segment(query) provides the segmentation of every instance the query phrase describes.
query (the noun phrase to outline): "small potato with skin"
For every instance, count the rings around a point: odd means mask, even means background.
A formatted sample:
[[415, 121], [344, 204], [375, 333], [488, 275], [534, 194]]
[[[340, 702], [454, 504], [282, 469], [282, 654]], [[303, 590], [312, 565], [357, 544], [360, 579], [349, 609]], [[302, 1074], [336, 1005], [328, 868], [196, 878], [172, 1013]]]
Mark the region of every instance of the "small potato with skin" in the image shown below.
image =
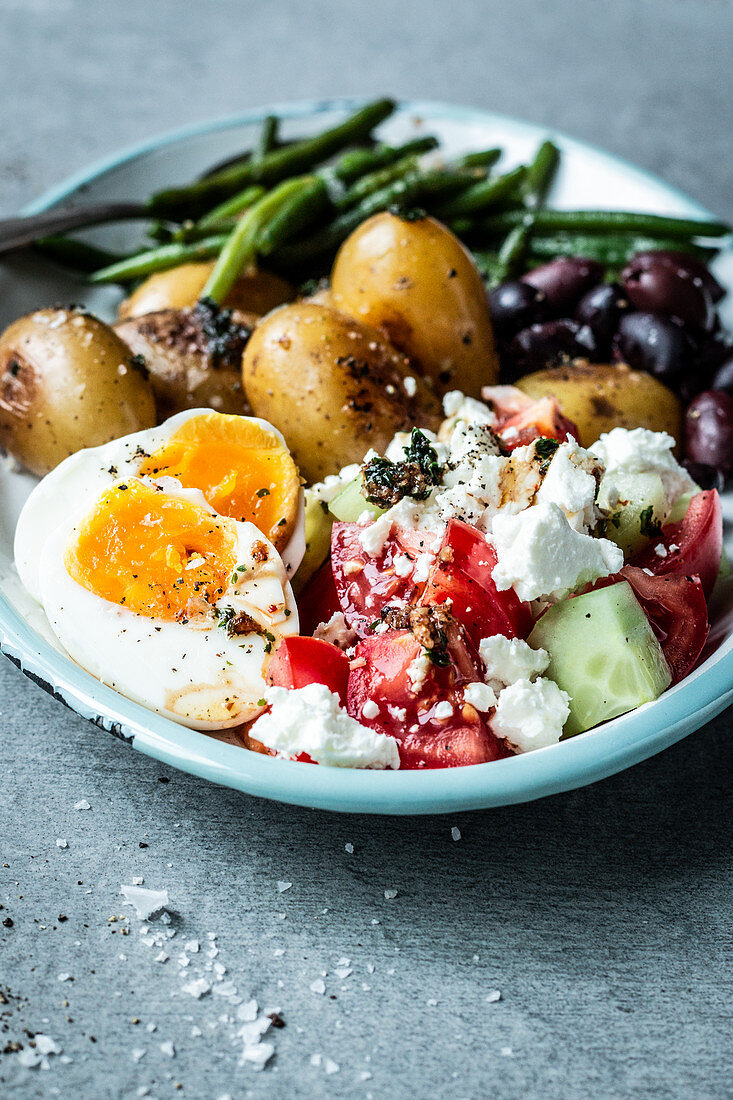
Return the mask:
[[479, 397], [481, 386], [497, 382], [499, 368], [485, 287], [470, 254], [449, 229], [431, 217], [407, 220], [386, 212], [374, 215], [357, 228], [341, 246], [332, 271], [332, 304], [355, 318], [382, 330], [394, 347], [408, 355], [416, 372], [431, 380], [440, 395], [455, 388], [473, 397]]
[[44, 309], [17, 320], [0, 336], [0, 445], [30, 471], [41, 477], [72, 453], [154, 425], [156, 421], [153, 391], [145, 373], [136, 363], [130, 350], [109, 326], [93, 316], [70, 309]]
[[522, 377], [514, 385], [532, 398], [555, 396], [562, 411], [579, 429], [581, 445], [588, 446], [602, 434], [617, 426], [628, 428], [644, 427], [654, 431], [666, 431], [677, 440], [681, 439], [682, 409], [677, 396], [650, 374], [634, 371], [625, 365], [594, 364], [583, 361], [577, 361], [566, 366], [545, 369]]
[[[214, 261], [207, 261], [186, 263], [151, 275], [140, 284], [120, 305], [118, 312], [119, 318], [129, 318], [169, 309], [181, 309], [194, 306], [199, 297], [214, 266]], [[263, 315], [282, 303], [292, 300], [295, 296], [294, 288], [282, 278], [266, 271], [251, 268], [240, 275], [222, 305], [226, 307], [258, 315]]]
[[243, 380], [247, 398], [255, 415], [266, 419], [282, 432], [302, 474], [310, 482], [317, 481], [349, 464], [361, 461], [370, 448], [383, 452], [395, 433], [417, 425], [437, 430], [441, 416], [439, 401], [418, 378], [405, 386], [405, 379], [412, 376], [410, 364], [381, 337], [379, 332], [334, 309], [315, 303], [304, 302], [280, 307], [262, 320], [255, 330], [243, 355]]

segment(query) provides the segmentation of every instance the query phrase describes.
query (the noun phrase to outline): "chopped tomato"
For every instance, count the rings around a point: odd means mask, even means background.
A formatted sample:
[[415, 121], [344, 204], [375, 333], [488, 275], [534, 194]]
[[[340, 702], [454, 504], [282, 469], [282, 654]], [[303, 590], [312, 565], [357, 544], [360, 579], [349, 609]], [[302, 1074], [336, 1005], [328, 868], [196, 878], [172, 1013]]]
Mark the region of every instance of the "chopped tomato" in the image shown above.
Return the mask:
[[[359, 642], [349, 675], [347, 709], [359, 722], [396, 739], [399, 745], [401, 768], [408, 769], [451, 767], [491, 761], [507, 754], [474, 707], [463, 703], [461, 687], [480, 678], [476, 662], [462, 638], [460, 629], [449, 641], [449, 664], [443, 667], [431, 664], [422, 684], [414, 687], [408, 673], [409, 667], [424, 651], [412, 634], [406, 631], [390, 631], [374, 635]], [[451, 705], [451, 714], [446, 717], [436, 715], [436, 709], [440, 703]], [[369, 717], [370, 707], [364, 715], [364, 706], [367, 702], [380, 708], [376, 716]]]
[[577, 439], [579, 435], [577, 425], [561, 413], [557, 400], [552, 397], [545, 397], [531, 403], [531, 405], [498, 425], [497, 430], [506, 449], [512, 450], [530, 443], [540, 437], [552, 438], [564, 442], [571, 438]]
[[[706, 597], [710, 596], [718, 574], [722, 551], [723, 527], [720, 499], [716, 490], [698, 492], [692, 497], [686, 514], [681, 521], [664, 525], [658, 537], [653, 537], [651, 543], [633, 559], [633, 566], [650, 569], [655, 575], [680, 574], [684, 576], [699, 575]], [[656, 547], [661, 545], [666, 552], [664, 556], [657, 554]]]
[[412, 532], [404, 532], [412, 538], [401, 537], [398, 531], [386, 540], [382, 553], [375, 557], [369, 555], [359, 539], [365, 528], [354, 523], [337, 523], [333, 526], [332, 541], [332, 564], [336, 593], [345, 618], [354, 631], [362, 637], [366, 636], [372, 623], [379, 618], [383, 608], [390, 604], [400, 605], [412, 601], [418, 592], [412, 576], [416, 557], [420, 550]]
[[304, 635], [311, 635], [319, 624], [328, 621], [334, 613], [341, 609], [335, 586], [331, 563], [329, 558], [318, 570], [298, 597], [297, 603], [298, 607], [300, 632]]
[[526, 638], [532, 628], [532, 618], [529, 605], [520, 601], [514, 590], [498, 591], [491, 575], [497, 561], [496, 551], [475, 527], [453, 518], [448, 525], [439, 551], [420, 602], [426, 604], [451, 602], [453, 614], [463, 626], [475, 647], [485, 637], [500, 634], [510, 638], [517, 637]]
[[313, 683], [323, 684], [340, 697], [342, 705], [346, 704], [349, 661], [343, 652], [335, 646], [321, 639], [302, 636], [290, 636], [282, 639], [270, 662], [266, 678], [270, 684], [291, 689], [301, 688]]

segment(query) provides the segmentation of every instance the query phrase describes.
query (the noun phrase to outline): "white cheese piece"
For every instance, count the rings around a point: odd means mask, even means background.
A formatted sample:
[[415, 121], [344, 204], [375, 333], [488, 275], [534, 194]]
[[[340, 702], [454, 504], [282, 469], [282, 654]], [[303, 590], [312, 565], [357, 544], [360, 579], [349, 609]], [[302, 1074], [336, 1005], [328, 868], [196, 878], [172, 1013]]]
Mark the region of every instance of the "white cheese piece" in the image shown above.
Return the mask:
[[305, 752], [318, 764], [339, 767], [368, 768], [399, 768], [399, 754], [396, 740], [362, 725], [341, 708], [338, 697], [323, 684], [313, 683], [301, 688], [292, 690], [276, 687], [266, 688], [265, 697], [271, 709], [258, 718], [251, 728], [251, 735], [282, 757], [295, 757]]
[[510, 639], [500, 635], [494, 635], [481, 640], [479, 647], [479, 654], [485, 665], [485, 680], [497, 692], [518, 680], [524, 679], [532, 681], [547, 669], [549, 662], [549, 654], [543, 649], [532, 649], [524, 640], [517, 638]]
[[501, 691], [495, 712], [490, 723], [493, 733], [520, 753], [556, 744], [561, 738], [563, 726], [569, 715], [569, 696], [550, 680], [541, 678], [531, 682], [527, 680], [519, 680]]
[[485, 712], [496, 706], [497, 698], [496, 693], [490, 685], [477, 682], [466, 685], [463, 691], [463, 697], [465, 702], [473, 706], [476, 710]]
[[604, 434], [588, 448], [602, 463], [611, 482], [615, 473], [633, 474], [644, 473], [657, 473], [660, 477], [670, 506], [685, 493], [695, 489], [695, 483], [685, 469], [678, 464], [672, 453], [676, 441], [667, 432], [654, 432], [645, 428], [627, 429], [617, 427]]
[[434, 716], [437, 720], [443, 720], [452, 717], [453, 713], [453, 706], [448, 700], [443, 700], [436, 705], [433, 712]]
[[319, 624], [316, 628], [313, 636], [334, 645], [343, 650], [348, 649], [354, 645], [359, 638], [350, 627], [341, 611], [336, 611], [327, 622]]
[[623, 567], [623, 552], [609, 540], [592, 537], [578, 532], [571, 527], [564, 513], [556, 503], [540, 502], [515, 515], [499, 513], [493, 520], [492, 533], [498, 561], [491, 575], [500, 592], [513, 587], [521, 600], [528, 601], [540, 598], [559, 599], [583, 585], [618, 571]]
[[418, 694], [424, 683], [431, 666], [431, 662], [427, 653], [423, 650], [410, 664], [406, 671], [408, 681], [414, 694]]
[[367, 699], [362, 706], [362, 716], [368, 720], [372, 720], [379, 716], [380, 709], [377, 703], [371, 699]]
[[598, 459], [572, 440], [559, 446], [552, 458], [536, 497], [537, 502], [545, 501], [557, 504], [565, 514], [569, 523], [574, 529], [584, 533], [597, 522], [598, 512], [595, 504], [600, 476], [597, 480], [592, 471], [602, 472]]
[[466, 396], [461, 391], [455, 390], [447, 392], [443, 399], [443, 410], [446, 418], [451, 421], [461, 420], [470, 424], [484, 424], [492, 427], [496, 422], [496, 416], [492, 409], [483, 402]]

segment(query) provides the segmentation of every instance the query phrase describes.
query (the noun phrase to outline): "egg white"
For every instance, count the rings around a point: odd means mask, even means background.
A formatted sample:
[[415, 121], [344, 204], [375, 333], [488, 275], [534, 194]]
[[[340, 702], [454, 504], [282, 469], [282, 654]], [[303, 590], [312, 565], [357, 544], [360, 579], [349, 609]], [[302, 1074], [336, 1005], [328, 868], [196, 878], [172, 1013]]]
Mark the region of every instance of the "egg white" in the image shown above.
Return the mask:
[[[246, 565], [214, 606], [251, 615], [271, 636], [255, 633], [231, 637], [211, 619], [211, 625], [162, 621], [139, 615], [92, 593], [70, 577], [65, 565], [65, 552], [90, 509], [88, 500], [85, 508], [76, 510], [74, 519], [58, 525], [46, 539], [41, 556], [39, 577], [41, 602], [54, 633], [70, 656], [97, 679], [129, 698], [190, 728], [205, 730], [227, 728], [251, 719], [262, 711], [265, 688], [264, 670], [280, 636], [298, 633], [298, 612], [282, 561], [273, 546], [251, 522], [235, 522], [237, 538], [237, 565]], [[155, 481], [144, 477], [145, 484], [162, 486], [163, 493], [200, 505], [215, 516], [199, 489], [184, 490], [172, 477]], [[255, 542], [268, 547], [268, 560], [262, 563], [251, 553]]]
[[[96, 500], [102, 492], [117, 480], [136, 476], [143, 461], [165, 445], [185, 421], [193, 417], [210, 414], [212, 410], [200, 408], [180, 412], [158, 426], [126, 436], [97, 447], [84, 449], [68, 457], [41, 480], [31, 493], [21, 512], [16, 529], [14, 548], [15, 564], [23, 584], [36, 601], [41, 602], [41, 560], [45, 541], [57, 527], [65, 522], [72, 513]], [[280, 553], [289, 577], [293, 577], [305, 553], [305, 528], [304, 495], [301, 489], [296, 524], [290, 540]], [[268, 422], [259, 418], [245, 417], [280, 439], [287, 451], [287, 445], [281, 433]]]

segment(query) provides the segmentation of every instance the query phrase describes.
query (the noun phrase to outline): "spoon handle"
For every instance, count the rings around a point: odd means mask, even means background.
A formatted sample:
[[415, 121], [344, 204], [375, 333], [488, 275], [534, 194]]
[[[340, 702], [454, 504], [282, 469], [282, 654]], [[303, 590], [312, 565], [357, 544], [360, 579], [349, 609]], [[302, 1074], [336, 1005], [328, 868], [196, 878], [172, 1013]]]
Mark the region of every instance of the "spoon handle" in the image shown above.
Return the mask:
[[149, 213], [144, 205], [129, 203], [106, 203], [93, 206], [88, 206], [70, 210], [51, 210], [36, 215], [15, 217], [0, 219], [0, 255], [24, 247], [45, 236], [65, 232], [77, 228], [96, 225], [119, 220], [149, 218]]

